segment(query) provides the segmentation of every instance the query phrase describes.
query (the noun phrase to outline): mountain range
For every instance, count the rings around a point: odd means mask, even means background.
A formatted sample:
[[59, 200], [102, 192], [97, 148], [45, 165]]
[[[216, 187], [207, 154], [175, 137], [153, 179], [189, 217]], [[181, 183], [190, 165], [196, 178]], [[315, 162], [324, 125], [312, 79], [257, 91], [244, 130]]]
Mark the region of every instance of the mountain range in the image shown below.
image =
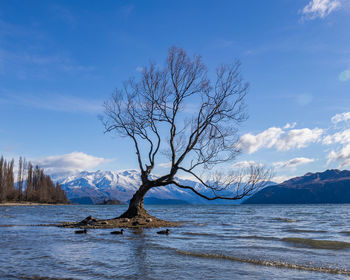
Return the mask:
[[[241, 203], [250, 204], [284, 204], [317, 203], [350, 203], [350, 171], [333, 169], [315, 173], [308, 173], [303, 176], [293, 178], [278, 184], [271, 182], [269, 185], [245, 200], [239, 201], [233, 201], [221, 200], [209, 201], [196, 195], [192, 191], [181, 189], [173, 185], [151, 189], [147, 194], [145, 198], [145, 204], [237, 204]], [[66, 192], [68, 197], [73, 203], [88, 204], [95, 204], [102, 203], [109, 200], [117, 200], [124, 204], [128, 202], [141, 184], [140, 173], [136, 170], [118, 170], [116, 171], [96, 171], [92, 172], [84, 171], [73, 175], [56, 178]], [[190, 186], [202, 193], [210, 196], [212, 192], [196, 181], [177, 179], [181, 184]]]
[[243, 202], [246, 204], [289, 204], [324, 203], [350, 203], [350, 171], [333, 169], [315, 173], [308, 173], [303, 176], [293, 178], [282, 183], [273, 186], [269, 186], [261, 190]]
[[[86, 204], [97, 204], [109, 200], [118, 200], [123, 203], [127, 203], [139, 187], [141, 183], [140, 172], [136, 170], [118, 170], [116, 171], [99, 171], [91, 172], [85, 171], [65, 177], [54, 177], [61, 185], [62, 189], [66, 191], [68, 197], [73, 203]], [[189, 190], [181, 189], [173, 185], [163, 187], [153, 188], [147, 193], [145, 199], [145, 203], [154, 204], [204, 204], [213, 203], [200, 197]], [[189, 180], [176, 179], [184, 185], [190, 186], [204, 194], [210, 195], [212, 192], [197, 182]], [[217, 201], [214, 203], [224, 203], [237, 204], [240, 202], [234, 201]]]

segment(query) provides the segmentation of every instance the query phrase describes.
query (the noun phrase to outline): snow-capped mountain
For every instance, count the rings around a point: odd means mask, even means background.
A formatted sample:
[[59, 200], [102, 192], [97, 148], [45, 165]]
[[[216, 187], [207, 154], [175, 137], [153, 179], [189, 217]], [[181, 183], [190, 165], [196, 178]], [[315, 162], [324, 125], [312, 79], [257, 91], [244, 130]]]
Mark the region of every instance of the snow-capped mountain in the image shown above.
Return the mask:
[[[90, 172], [84, 171], [67, 177], [55, 178], [66, 192], [69, 199], [76, 202], [82, 201], [89, 202], [98, 203], [104, 200], [115, 199], [125, 203], [129, 200], [139, 187], [141, 183], [140, 172], [136, 170], [119, 170], [117, 171], [102, 171]], [[163, 187], [153, 188], [146, 195], [146, 200], [151, 199], [179, 201], [195, 204], [206, 204], [210, 202], [198, 196], [189, 190], [181, 189], [173, 185]], [[205, 194], [211, 194], [203, 185], [193, 181], [177, 179], [183, 184], [190, 186]]]

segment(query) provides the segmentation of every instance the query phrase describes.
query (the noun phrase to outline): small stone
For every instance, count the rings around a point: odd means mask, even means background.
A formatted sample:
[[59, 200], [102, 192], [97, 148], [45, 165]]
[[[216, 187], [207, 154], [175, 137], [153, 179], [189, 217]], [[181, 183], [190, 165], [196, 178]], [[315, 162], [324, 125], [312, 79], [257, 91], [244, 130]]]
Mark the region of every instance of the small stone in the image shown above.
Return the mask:
[[152, 222], [152, 219], [151, 218], [147, 218], [146, 221], [147, 222]]
[[103, 221], [102, 220], [101, 224], [105, 225], [109, 223], [107, 221]]
[[93, 216], [89, 216], [87, 217], [80, 222], [86, 224], [91, 221], [92, 217]]
[[129, 222], [131, 220], [127, 218], [125, 218], [124, 217], [123, 222]]
[[135, 221], [131, 224], [134, 226], [136, 226], [140, 224], [138, 221]]

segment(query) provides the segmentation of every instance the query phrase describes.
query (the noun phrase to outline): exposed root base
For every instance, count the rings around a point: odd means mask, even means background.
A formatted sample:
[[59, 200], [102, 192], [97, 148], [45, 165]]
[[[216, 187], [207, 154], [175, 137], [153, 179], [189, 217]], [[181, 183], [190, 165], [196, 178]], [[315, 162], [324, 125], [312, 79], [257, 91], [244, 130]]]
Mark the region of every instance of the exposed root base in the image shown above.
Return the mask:
[[71, 228], [97, 229], [108, 228], [148, 228], [171, 227], [175, 227], [180, 225], [180, 222], [175, 222], [165, 221], [152, 216], [146, 212], [142, 215], [138, 215], [131, 218], [124, 218], [123, 216], [116, 218], [104, 220], [100, 220], [96, 218], [89, 216], [83, 220], [79, 222], [69, 222], [56, 225], [60, 227]]

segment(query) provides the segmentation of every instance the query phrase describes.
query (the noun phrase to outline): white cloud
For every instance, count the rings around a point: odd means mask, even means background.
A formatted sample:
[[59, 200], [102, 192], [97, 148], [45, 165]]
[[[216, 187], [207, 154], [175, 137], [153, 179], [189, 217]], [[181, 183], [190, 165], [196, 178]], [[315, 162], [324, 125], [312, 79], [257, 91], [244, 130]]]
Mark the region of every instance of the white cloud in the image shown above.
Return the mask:
[[285, 129], [293, 129], [296, 125], [298, 123], [294, 122], [292, 123], [288, 123], [282, 128]]
[[339, 168], [342, 168], [346, 166], [350, 166], [350, 143], [342, 147], [340, 150], [336, 151], [332, 150], [328, 155], [327, 157], [328, 159], [328, 163], [333, 162], [339, 162]]
[[327, 135], [323, 140], [323, 144], [328, 145], [336, 144], [340, 144], [343, 146], [337, 150], [331, 150], [331, 151], [327, 156], [328, 160], [328, 164], [332, 162], [338, 162], [339, 164], [339, 168], [341, 168], [345, 166], [350, 166], [350, 129], [345, 129], [345, 130], [335, 133], [332, 135]]
[[240, 140], [240, 147], [244, 150], [251, 154], [257, 151], [262, 148], [270, 148], [274, 146], [279, 138], [284, 132], [281, 128], [276, 127], [272, 127], [256, 135], [251, 134], [249, 133], [242, 136]]
[[349, 120], [350, 118], [350, 112], [345, 112], [343, 113], [337, 114], [331, 118], [331, 121], [336, 124], [337, 123]]
[[324, 138], [322, 143], [326, 145], [336, 144], [337, 143], [342, 144], [346, 144], [350, 143], [350, 129], [346, 129], [346, 130], [339, 132], [335, 133], [332, 135], [328, 135]]
[[277, 127], [272, 127], [256, 135], [251, 134], [249, 133], [242, 136], [240, 140], [240, 148], [250, 154], [251, 154], [263, 148], [270, 148], [274, 147], [279, 151], [286, 151], [295, 148], [303, 148], [307, 146], [311, 143], [315, 143], [320, 141], [323, 130], [318, 128], [311, 129], [307, 128], [299, 129], [294, 129], [287, 131]]
[[345, 113], [337, 114], [331, 118], [331, 120], [334, 124], [338, 124], [337, 123], [345, 121], [350, 120], [350, 112], [343, 112]]
[[35, 164], [39, 165], [39, 167], [44, 168], [46, 172], [51, 174], [58, 173], [72, 173], [92, 169], [104, 163], [112, 161], [111, 159], [107, 159], [93, 156], [86, 154], [82, 152], [74, 152], [67, 154], [54, 156], [50, 156], [36, 160], [34, 163]]
[[312, 0], [302, 9], [301, 13], [308, 19], [310, 19], [323, 18], [327, 16], [332, 12], [337, 9], [341, 7], [341, 2], [338, 0]]
[[273, 163], [274, 166], [278, 168], [293, 168], [300, 165], [307, 164], [315, 161], [314, 160], [314, 159], [303, 157], [296, 157], [298, 158], [294, 158], [287, 161], [282, 161]]
[[288, 133], [282, 137], [277, 141], [275, 145], [278, 151], [285, 151], [289, 150], [293, 148], [298, 148], [298, 149], [307, 147], [310, 143], [315, 143], [320, 141], [320, 138], [323, 133], [323, 130], [318, 128], [311, 129], [307, 128], [302, 128], [304, 129], [295, 129], [288, 131]]
[[345, 82], [350, 80], [350, 69], [348, 69], [340, 73], [338, 79], [340, 80], [338, 81]]
[[231, 167], [239, 169], [247, 168], [253, 165], [255, 166], [257, 165], [261, 165], [259, 164], [258, 164], [254, 161], [239, 161], [241, 162], [237, 162], [231, 165], [233, 166]]

